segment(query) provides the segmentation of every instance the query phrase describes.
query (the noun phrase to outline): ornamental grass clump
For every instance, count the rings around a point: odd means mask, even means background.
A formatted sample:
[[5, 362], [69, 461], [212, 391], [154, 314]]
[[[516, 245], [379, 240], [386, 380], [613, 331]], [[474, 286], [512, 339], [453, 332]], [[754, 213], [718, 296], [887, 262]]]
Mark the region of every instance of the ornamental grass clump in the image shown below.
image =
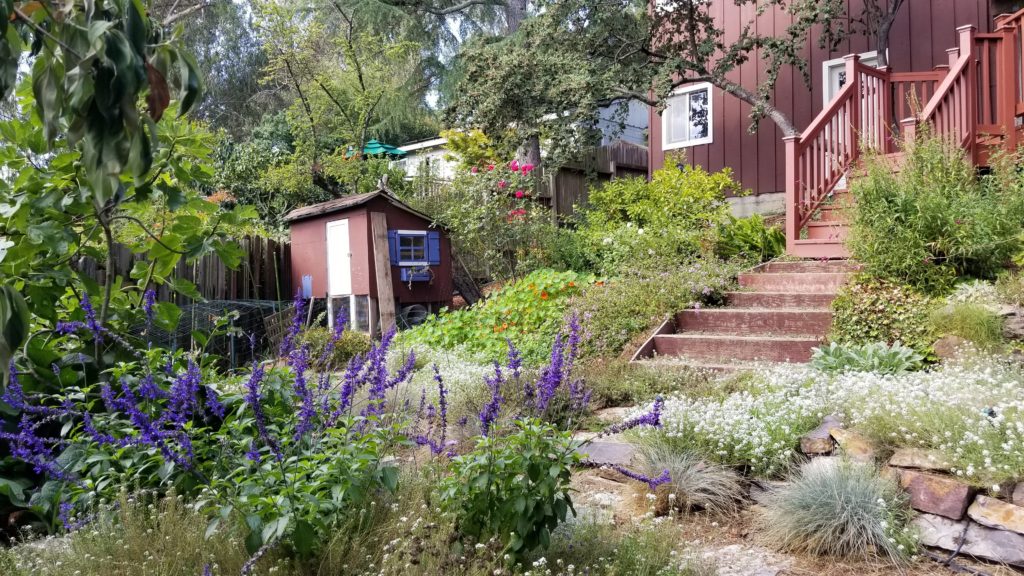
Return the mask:
[[815, 460], [803, 466], [791, 483], [776, 489], [767, 499], [761, 525], [764, 541], [782, 550], [829, 557], [871, 559], [879, 557], [898, 564], [905, 563], [917, 549], [915, 536], [907, 526], [910, 514], [906, 496], [894, 482], [879, 476], [873, 466], [828, 460]]
[[953, 335], [964, 339], [973, 344], [977, 348], [990, 351], [999, 348], [1004, 342], [1002, 332], [1003, 320], [990, 306], [976, 303], [952, 303], [947, 306], [933, 312], [930, 318], [935, 335]]
[[732, 468], [709, 462], [692, 452], [679, 451], [664, 443], [654, 442], [640, 446], [639, 455], [644, 473], [655, 474], [667, 470], [671, 480], [656, 488], [656, 511], [663, 513], [674, 511], [680, 512], [705, 511], [713, 515], [725, 515], [737, 512], [747, 495], [741, 476]]

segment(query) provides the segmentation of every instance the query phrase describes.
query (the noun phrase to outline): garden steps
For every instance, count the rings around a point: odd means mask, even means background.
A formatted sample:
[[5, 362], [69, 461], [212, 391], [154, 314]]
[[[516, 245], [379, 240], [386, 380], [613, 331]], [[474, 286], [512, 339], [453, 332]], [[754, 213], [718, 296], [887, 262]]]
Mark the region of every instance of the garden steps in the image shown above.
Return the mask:
[[758, 362], [808, 362], [814, 349], [822, 343], [830, 330], [832, 319], [831, 304], [840, 289], [858, 269], [857, 265], [848, 261], [826, 260], [794, 260], [765, 263], [737, 276], [741, 289], [726, 293], [726, 306], [719, 308], [696, 308], [681, 311], [662, 324], [637, 353], [633, 360], [645, 360], [653, 363], [670, 362], [720, 372], [742, 369]]

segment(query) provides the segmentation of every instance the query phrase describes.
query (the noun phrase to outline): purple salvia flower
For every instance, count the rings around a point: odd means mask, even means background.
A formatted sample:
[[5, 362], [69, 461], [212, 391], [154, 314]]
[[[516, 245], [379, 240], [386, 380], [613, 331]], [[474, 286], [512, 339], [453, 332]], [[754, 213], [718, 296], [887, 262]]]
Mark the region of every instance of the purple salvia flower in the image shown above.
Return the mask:
[[148, 374], [142, 378], [139, 388], [139, 392], [142, 397], [148, 400], [155, 400], [167, 398], [167, 393], [158, 386], [155, 382], [152, 374]]
[[312, 431], [317, 414], [314, 396], [307, 383], [306, 376], [309, 361], [308, 356], [308, 346], [304, 345], [290, 352], [288, 363], [294, 373], [293, 390], [300, 404], [299, 417], [295, 429], [294, 437], [297, 441], [306, 434]]
[[641, 473], [634, 472], [621, 466], [613, 465], [613, 469], [627, 477], [637, 481], [646, 483], [652, 491], [659, 486], [666, 483], [671, 482], [671, 476], [669, 470], [666, 469], [657, 477], [652, 478]]
[[146, 318], [146, 328], [148, 332], [153, 323], [155, 314], [154, 310], [156, 294], [152, 288], [148, 288], [143, 295], [143, 308]]
[[348, 323], [348, 317], [346, 312], [343, 310], [338, 313], [332, 333], [323, 351], [319, 362], [321, 365], [325, 364], [333, 352], [337, 343], [342, 336]]
[[224, 406], [219, 397], [218, 393], [208, 386], [206, 389], [206, 407], [209, 412], [220, 419], [224, 418], [226, 411]]
[[207, 563], [204, 567], [202, 574], [202, 576], [213, 576], [212, 568], [211, 564]]
[[501, 395], [501, 385], [505, 381], [499, 364], [495, 362], [495, 372], [494, 376], [485, 378], [491, 392], [491, 397], [487, 404], [483, 407], [479, 415], [481, 434], [487, 436], [500, 414], [500, 410], [504, 399]]
[[555, 338], [548, 366], [542, 369], [536, 387], [536, 411], [544, 412], [555, 395], [562, 382], [564, 361], [564, 343], [562, 334], [558, 334]]
[[72, 334], [85, 327], [86, 326], [84, 322], [76, 321], [62, 321], [56, 323], [54, 330], [58, 335], [67, 335]]
[[282, 460], [283, 456], [277, 442], [271, 435], [267, 427], [266, 418], [262, 403], [263, 399], [260, 387], [265, 375], [265, 370], [258, 362], [254, 360], [252, 370], [245, 386], [246, 392], [245, 401], [253, 412], [254, 419], [260, 439], [270, 448], [278, 461]]
[[304, 323], [306, 300], [303, 298], [301, 289], [296, 291], [293, 303], [294, 314], [292, 320], [292, 324], [282, 340], [280, 351], [280, 356], [288, 356], [292, 351], [294, 347], [294, 342], [301, 331]]
[[102, 343], [104, 330], [98, 321], [90, 300], [88, 293], [83, 293], [80, 303], [80, 305], [85, 314], [85, 325], [92, 333], [97, 342]]
[[170, 396], [166, 415], [169, 420], [177, 424], [182, 424], [199, 411], [198, 394], [201, 382], [201, 374], [198, 366], [193, 359], [189, 357], [186, 367], [186, 371], [175, 379], [170, 388]]
[[625, 421], [607, 428], [596, 437], [598, 438], [620, 433], [640, 426], [661, 427], [661, 416], [664, 406], [664, 401], [661, 395], [657, 396], [650, 412], [637, 416]]
[[255, 440], [251, 440], [249, 448], [245, 455], [247, 459], [258, 464], [261, 462], [261, 458], [258, 447]]

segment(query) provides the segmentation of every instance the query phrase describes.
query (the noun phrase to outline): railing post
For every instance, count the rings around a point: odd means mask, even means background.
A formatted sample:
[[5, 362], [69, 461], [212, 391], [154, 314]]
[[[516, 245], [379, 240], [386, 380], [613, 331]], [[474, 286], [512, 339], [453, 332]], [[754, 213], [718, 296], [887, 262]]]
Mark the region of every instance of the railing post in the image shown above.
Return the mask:
[[901, 120], [900, 122], [905, 148], [913, 146], [916, 139], [916, 131], [918, 120], [916, 117], [909, 117]]
[[785, 152], [785, 193], [786, 211], [785, 232], [787, 253], [793, 254], [795, 247], [795, 242], [799, 237], [800, 208], [801, 196], [799, 191], [803, 184], [798, 180], [798, 150], [800, 139], [799, 134], [783, 137]]
[[949, 48], [946, 50], [948, 61], [948, 66], [951, 70], [954, 67], [959, 58], [960, 51], [959, 48], [953, 47], [955, 48]]
[[853, 103], [849, 108], [850, 112], [849, 125], [847, 129], [846, 147], [849, 160], [851, 165], [857, 157], [857, 152], [859, 148], [857, 138], [862, 129], [861, 122], [861, 110], [863, 103], [863, 97], [859, 69], [859, 55], [852, 54], [845, 57], [845, 70], [847, 82], [852, 84]]
[[967, 153], [972, 163], [976, 164], [978, 159], [977, 148], [978, 107], [977, 96], [978, 83], [977, 78], [977, 65], [974, 50], [975, 45], [974, 40], [976, 29], [975, 25], [967, 25], [956, 28], [959, 35], [959, 47], [961, 55], [968, 58], [966, 72], [966, 91], [965, 89], [967, 123], [966, 128], [967, 132], [964, 136], [967, 141]]
[[997, 122], [1004, 128], [1004, 149], [1009, 153], [1013, 153], [1017, 146], [1017, 133], [1015, 120], [1018, 83], [1017, 41], [1020, 30], [1015, 26], [1004, 26], [1011, 16], [1003, 14], [996, 18], [996, 23], [1001, 34], [997, 56], [998, 66], [995, 74], [997, 97]]

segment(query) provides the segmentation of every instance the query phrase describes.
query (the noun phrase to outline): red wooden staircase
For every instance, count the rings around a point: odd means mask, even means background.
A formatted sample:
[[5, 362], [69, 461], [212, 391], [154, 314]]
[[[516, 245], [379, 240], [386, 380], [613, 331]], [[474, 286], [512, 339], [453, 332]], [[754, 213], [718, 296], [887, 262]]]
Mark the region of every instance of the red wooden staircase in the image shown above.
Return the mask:
[[1014, 14], [997, 16], [993, 33], [978, 33], [972, 25], [959, 28], [959, 46], [948, 50], [949, 64], [930, 71], [902, 73], [863, 65], [856, 55], [846, 56], [845, 85], [802, 134], [785, 138], [786, 160], [787, 251], [792, 255], [814, 258], [842, 258], [848, 255], [843, 243], [847, 232], [842, 213], [845, 182], [866, 150], [887, 155], [899, 162], [900, 140], [913, 140], [918, 126], [928, 124], [934, 134], [951, 140], [966, 150], [968, 158], [978, 166], [988, 165], [990, 155], [997, 150], [1014, 151], [1024, 140], [1024, 82], [1024, 9]]

